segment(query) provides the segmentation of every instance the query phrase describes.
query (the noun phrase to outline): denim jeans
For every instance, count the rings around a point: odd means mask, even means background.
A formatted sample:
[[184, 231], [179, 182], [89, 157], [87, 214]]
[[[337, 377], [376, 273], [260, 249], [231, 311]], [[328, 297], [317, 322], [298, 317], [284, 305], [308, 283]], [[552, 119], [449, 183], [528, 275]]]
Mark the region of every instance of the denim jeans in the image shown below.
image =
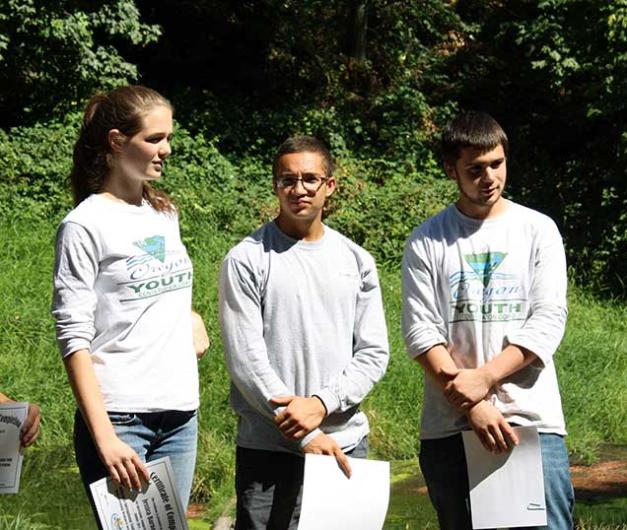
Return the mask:
[[[119, 438], [136, 452], [142, 461], [147, 462], [168, 456], [171, 462], [180, 498], [185, 510], [189, 501], [196, 459], [197, 441], [197, 418], [196, 411], [164, 411], [151, 413], [107, 412]], [[95, 509], [89, 486], [93, 482], [107, 476], [107, 470], [101, 461], [91, 436], [80, 412], [75, 413], [74, 434], [74, 445], [76, 457], [82, 481], [95, 514]]]
[[[304, 460], [303, 455], [243, 448], [238, 446], [236, 450], [236, 484], [237, 502], [235, 530], [293, 530], [297, 528], [300, 515], [302, 488], [304, 476]], [[356, 458], [366, 458], [368, 445], [366, 436], [352, 451], [345, 451], [347, 455]]]
[[[472, 530], [468, 486], [468, 478], [462, 436], [458, 434], [447, 438], [422, 441], [419, 460], [422, 472], [426, 481], [431, 501], [437, 511], [440, 528], [444, 530]], [[574, 503], [574, 494], [570, 476], [568, 457], [563, 437], [555, 434], [541, 434], [540, 438], [547, 516], [547, 525], [536, 529], [572, 530], [573, 526], [572, 515]], [[533, 530], [534, 527], [527, 527], [526, 530]]]

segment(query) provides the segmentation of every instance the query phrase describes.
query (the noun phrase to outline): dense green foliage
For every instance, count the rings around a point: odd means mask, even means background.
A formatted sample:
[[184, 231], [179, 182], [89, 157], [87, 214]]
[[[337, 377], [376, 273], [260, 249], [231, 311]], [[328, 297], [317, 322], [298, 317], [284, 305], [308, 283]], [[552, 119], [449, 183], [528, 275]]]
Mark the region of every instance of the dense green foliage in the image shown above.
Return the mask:
[[126, 43], [136, 46], [143, 46], [156, 40], [160, 34], [159, 27], [140, 22], [139, 12], [133, 0], [112, 0], [93, 2], [66, 0], [50, 2], [39, 0], [5, 0], [0, 5], [0, 112], [0, 126], [36, 121], [52, 115], [59, 116], [70, 108], [74, 108], [97, 89], [106, 89], [138, 79], [138, 67], [121, 57], [120, 50]]
[[[63, 121], [67, 110], [80, 108], [88, 93], [137, 78], [165, 92], [177, 105], [179, 120], [194, 134], [201, 134], [248, 176], [257, 174], [281, 140], [293, 132], [308, 132], [325, 138], [341, 158], [353, 160], [354, 176], [376, 186], [363, 188], [369, 210], [396, 205], [399, 195], [440, 188], [437, 138], [444, 123], [460, 108], [481, 108], [494, 114], [511, 136], [510, 191], [513, 197], [554, 217], [563, 232], [576, 279], [612, 297], [624, 297], [627, 242], [626, 185], [627, 139], [626, 129], [627, 0], [591, 2], [587, 0], [416, 0], [409, 2], [378, 0], [275, 0], [232, 2], [224, 0], [175, 1], [117, 0], [45, 2], [41, 0], [8, 0], [0, 8], [0, 126], [32, 124], [51, 117]], [[383, 225], [373, 224], [373, 231], [406, 232], [405, 215], [393, 216], [391, 212]], [[398, 262], [400, 251], [394, 234], [387, 249], [372, 243], [379, 258]], [[366, 214], [336, 221], [360, 234], [359, 241], [369, 241], [368, 226], [357, 227]], [[435, 208], [429, 196], [414, 195], [421, 204], [410, 211], [421, 218]]]

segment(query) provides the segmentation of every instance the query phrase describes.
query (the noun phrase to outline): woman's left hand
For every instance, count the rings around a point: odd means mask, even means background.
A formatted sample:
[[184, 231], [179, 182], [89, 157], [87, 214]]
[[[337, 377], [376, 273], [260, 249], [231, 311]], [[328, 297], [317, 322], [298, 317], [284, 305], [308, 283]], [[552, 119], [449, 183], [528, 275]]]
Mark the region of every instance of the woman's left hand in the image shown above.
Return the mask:
[[210, 341], [202, 317], [196, 312], [192, 311], [192, 328], [194, 349], [198, 360], [202, 358], [210, 346]]

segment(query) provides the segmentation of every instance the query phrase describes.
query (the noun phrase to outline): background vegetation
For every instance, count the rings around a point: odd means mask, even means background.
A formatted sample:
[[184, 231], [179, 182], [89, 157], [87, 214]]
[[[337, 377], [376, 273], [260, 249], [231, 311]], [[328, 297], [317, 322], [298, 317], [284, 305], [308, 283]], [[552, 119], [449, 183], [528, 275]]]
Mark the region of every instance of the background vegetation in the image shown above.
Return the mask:
[[216, 280], [221, 259], [232, 244], [276, 213], [268, 179], [271, 153], [287, 135], [297, 132], [314, 134], [327, 140], [339, 160], [340, 189], [327, 221], [374, 253], [380, 266], [392, 347], [390, 371], [365, 404], [373, 424], [372, 445], [375, 456], [402, 460], [416, 455], [422, 389], [421, 372], [404, 355], [399, 326], [400, 294], [397, 271], [403, 244], [412, 228], [450, 202], [455, 192], [441, 171], [436, 148], [441, 126], [460, 108], [477, 108], [490, 112], [507, 128], [512, 145], [509, 196], [554, 217], [564, 235], [571, 268], [570, 321], [557, 361], [573, 457], [593, 461], [601, 442], [627, 445], [625, 263], [627, 235], [625, 71], [627, 63], [627, 0], [460, 0], [456, 1], [222, 0], [117, 0], [79, 1], [8, 0], [0, 4], [0, 249], [0, 384], [7, 395], [41, 403], [44, 413], [44, 434], [25, 462], [23, 492], [17, 497], [0, 499], [0, 528], [77, 528], [88, 507], [79, 505], [73, 522], [62, 520], [64, 499], [81, 497], [70, 441], [73, 402], [56, 349], [49, 311], [54, 231], [72, 203], [64, 186], [82, 108], [88, 95], [127, 82], [141, 82], [163, 91], [176, 105], [178, 125], [164, 184], [182, 210], [182, 232], [196, 268], [195, 304], [207, 321], [214, 344], [202, 364], [201, 448], [193, 498], [209, 504], [212, 516], [222, 512], [231, 493], [234, 418], [228, 405], [228, 378], [224, 368], [216, 317]]

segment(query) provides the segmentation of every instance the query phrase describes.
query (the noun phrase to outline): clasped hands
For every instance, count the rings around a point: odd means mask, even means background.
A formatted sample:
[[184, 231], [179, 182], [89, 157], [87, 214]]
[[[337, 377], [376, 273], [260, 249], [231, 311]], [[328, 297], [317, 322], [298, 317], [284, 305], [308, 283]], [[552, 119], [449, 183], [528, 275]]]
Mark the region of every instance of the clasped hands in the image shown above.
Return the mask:
[[[316, 396], [308, 397], [292, 396], [273, 397], [270, 401], [274, 405], [286, 407], [274, 417], [274, 422], [285, 437], [292, 440], [300, 440], [319, 426], [326, 415], [326, 409], [322, 401]], [[334, 439], [321, 432], [302, 448], [304, 453], [329, 455], [335, 457], [340, 468], [349, 479], [352, 473], [348, 459], [340, 447]]]
[[443, 391], [445, 396], [450, 403], [467, 415], [470, 425], [479, 438], [485, 449], [496, 454], [509, 451], [511, 447], [518, 444], [518, 438], [514, 430], [507, 422], [500, 411], [492, 404], [484, 400], [489, 391], [496, 382], [488, 370], [483, 367], [474, 369], [454, 369], [442, 368], [442, 374], [447, 380], [444, 385]]

